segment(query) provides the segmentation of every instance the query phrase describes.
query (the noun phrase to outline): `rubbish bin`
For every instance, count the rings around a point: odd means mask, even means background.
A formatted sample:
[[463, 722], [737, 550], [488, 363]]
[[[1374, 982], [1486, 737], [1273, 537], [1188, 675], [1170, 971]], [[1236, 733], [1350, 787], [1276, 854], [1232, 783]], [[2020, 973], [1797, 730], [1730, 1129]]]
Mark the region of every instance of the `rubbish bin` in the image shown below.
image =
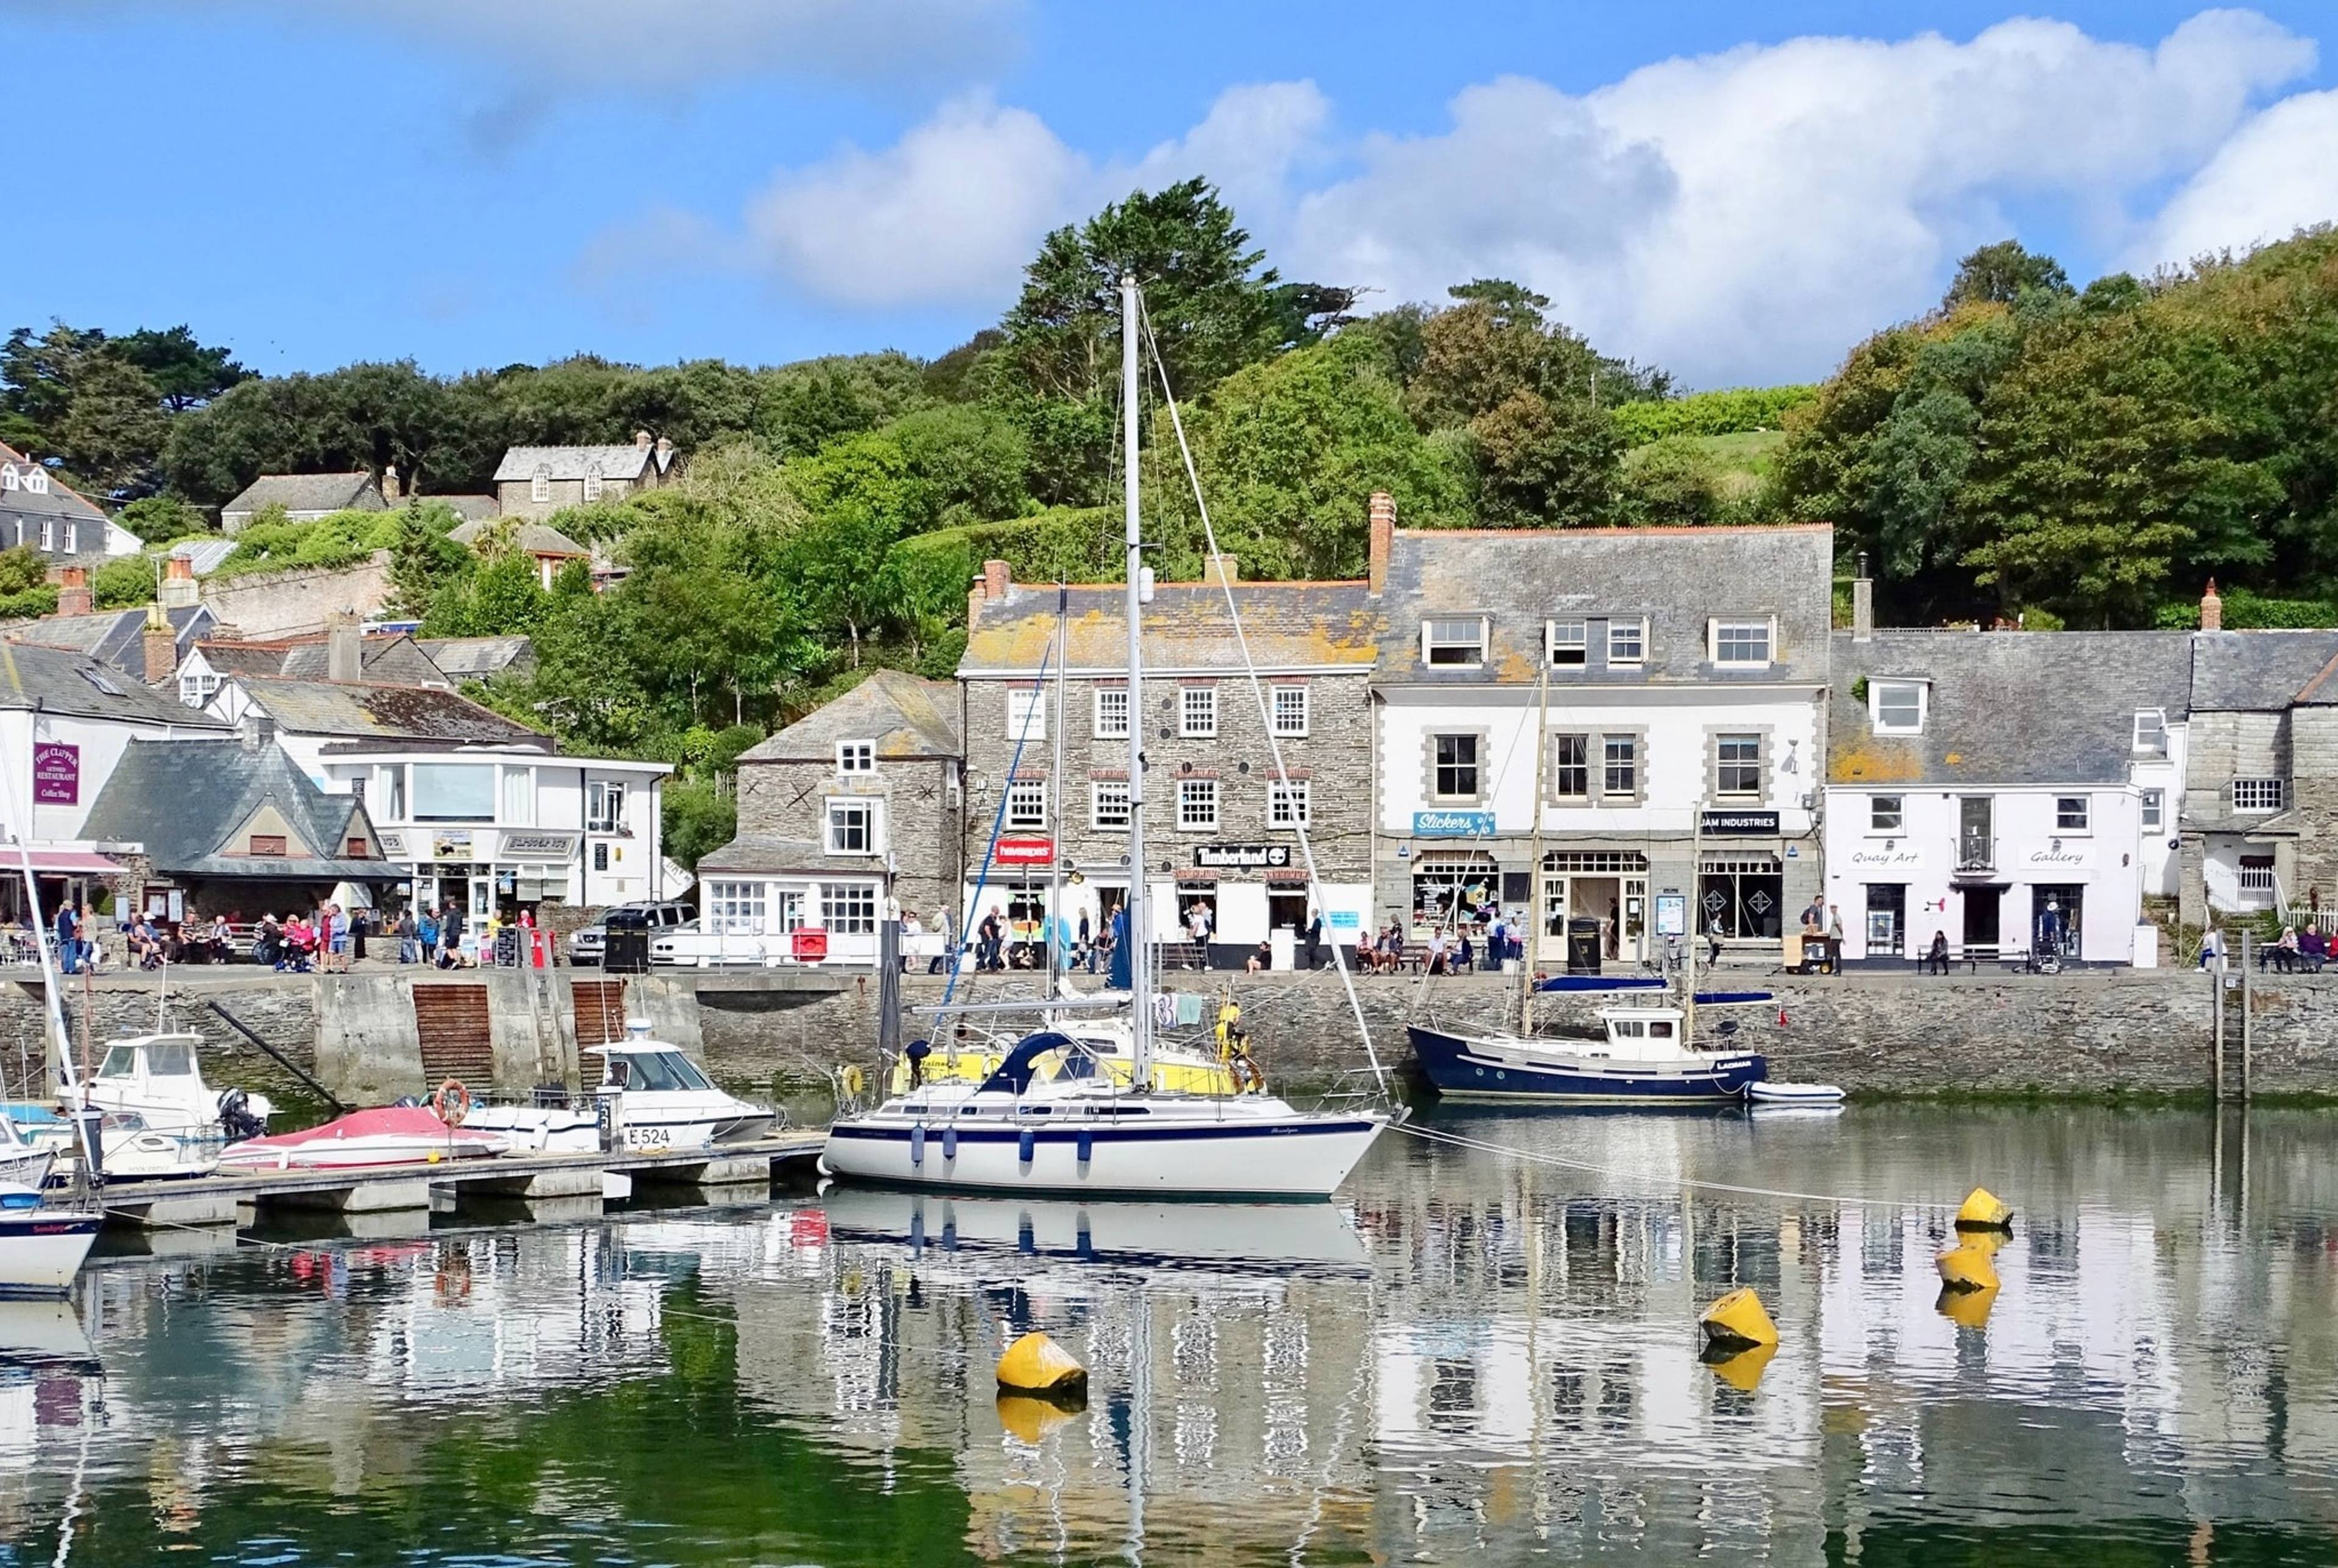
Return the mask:
[[1602, 923], [1595, 917], [1577, 917], [1569, 920], [1567, 926], [1567, 973], [1574, 975], [1600, 975], [1604, 945]]
[[646, 910], [612, 909], [604, 916], [604, 971], [610, 974], [646, 974], [650, 968], [649, 922]]

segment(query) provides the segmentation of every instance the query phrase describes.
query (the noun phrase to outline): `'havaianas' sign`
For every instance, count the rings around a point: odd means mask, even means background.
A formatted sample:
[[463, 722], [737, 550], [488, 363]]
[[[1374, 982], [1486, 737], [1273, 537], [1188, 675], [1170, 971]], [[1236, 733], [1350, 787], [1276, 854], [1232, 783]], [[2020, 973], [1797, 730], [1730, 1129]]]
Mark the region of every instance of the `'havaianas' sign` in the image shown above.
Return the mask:
[[1482, 838], [1494, 836], [1496, 817], [1489, 811], [1455, 810], [1426, 810], [1414, 812], [1412, 832], [1415, 837], [1439, 838]]

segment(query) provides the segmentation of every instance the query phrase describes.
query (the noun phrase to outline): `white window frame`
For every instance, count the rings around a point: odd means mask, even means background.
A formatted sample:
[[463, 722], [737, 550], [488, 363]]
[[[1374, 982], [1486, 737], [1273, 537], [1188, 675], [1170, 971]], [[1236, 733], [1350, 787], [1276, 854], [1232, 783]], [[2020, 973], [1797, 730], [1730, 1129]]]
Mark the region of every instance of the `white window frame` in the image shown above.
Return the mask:
[[[1920, 735], [1924, 730], [1929, 715], [1929, 681], [1905, 678], [1871, 678], [1869, 683], [1869, 702], [1871, 730], [1878, 735]], [[1916, 695], [1916, 720], [1912, 726], [1885, 721], [1883, 694], [1887, 688], [1912, 688]]]
[[1130, 784], [1125, 779], [1118, 780], [1091, 780], [1090, 822], [1092, 830], [1099, 832], [1127, 832], [1133, 818]]
[[2231, 789], [2232, 809], [2236, 814], [2272, 814], [2284, 809], [2287, 800], [2286, 780], [2276, 777], [2235, 778]]
[[1216, 832], [1219, 828], [1222, 808], [1222, 795], [1219, 779], [1182, 778], [1177, 780], [1178, 793], [1177, 800], [1178, 829], [1182, 832]]
[[532, 827], [535, 825], [535, 792], [533, 769], [526, 766], [506, 766], [502, 769], [498, 783], [498, 821], [505, 826]]
[[1310, 732], [1311, 715], [1311, 693], [1308, 686], [1285, 684], [1273, 686], [1270, 691], [1270, 708], [1272, 733], [1278, 738], [1306, 738]]
[[[1593, 761], [1594, 746], [1605, 738], [1578, 730], [1552, 733], [1548, 738], [1552, 759], [1552, 775], [1549, 784], [1554, 803], [1587, 803], [1594, 796], [1592, 786], [1595, 768], [1604, 766], [1604, 745], [1599, 746], [1601, 762]], [[1570, 771], [1579, 777], [1582, 788], [1572, 790], [1563, 788], [1563, 781]], [[1576, 750], [1576, 760], [1569, 762], [1561, 758], [1559, 748], [1571, 745]]]
[[207, 671], [183, 674], [179, 679], [180, 697], [182, 704], [197, 708], [204, 707], [216, 694], [221, 684], [221, 678], [215, 673]]
[[[1631, 667], [1643, 665], [1646, 662], [1648, 636], [1647, 619], [1644, 617], [1610, 617], [1607, 623], [1606, 652], [1606, 662], [1611, 667]], [[1618, 650], [1628, 642], [1628, 652]]]
[[55, 547], [54, 541], [54, 519], [43, 519], [41, 525], [41, 548], [45, 551], [54, 551]]
[[2165, 816], [2165, 791], [2160, 787], [2144, 788], [2140, 792], [2139, 815], [2140, 827], [2146, 831], [2156, 832], [2164, 830]]
[[[1713, 619], [1708, 621], [1708, 659], [1717, 669], [1766, 669], [1775, 662], [1776, 622], [1773, 617], [1760, 619]], [[1743, 642], [1747, 633], [1759, 632], [1763, 654], [1760, 658], [1724, 657], [1724, 643], [1732, 640]]]
[[1267, 825], [1270, 829], [1287, 830], [1311, 827], [1311, 779], [1275, 780], [1268, 782], [1268, 804]]
[[1215, 686], [1186, 685], [1179, 688], [1179, 737], [1184, 739], [1214, 739], [1218, 732], [1218, 694]]
[[2091, 799], [2085, 795], [2058, 796], [2054, 797], [2055, 833], [2061, 836], [2088, 835], [2091, 833]]
[[1893, 838], [1905, 836], [1906, 828], [1905, 795], [1873, 795], [1869, 798], [1869, 830], [1870, 835]]
[[[1485, 783], [1486, 750], [1480, 744], [1482, 737], [1474, 732], [1444, 732], [1429, 736], [1429, 788], [1430, 798], [1435, 800], [1476, 800], [1482, 798]], [[1438, 758], [1439, 743], [1446, 740], [1467, 740], [1470, 749], [1469, 762], [1441, 763]], [[1448, 793], [1440, 789], [1439, 772], [1449, 768], [1458, 772], [1462, 769], [1468, 769], [1472, 787], [1469, 790]]]
[[584, 472], [583, 483], [583, 499], [588, 503], [597, 502], [602, 498], [604, 487], [604, 474], [598, 462], [588, 464]]
[[64, 539], [63, 553], [69, 554], [77, 553], [78, 524], [74, 522], [68, 520], [64, 524]]
[[1126, 739], [1129, 734], [1129, 694], [1126, 686], [1117, 687], [1098, 687], [1094, 693], [1093, 734], [1097, 739]]
[[625, 813], [627, 785], [624, 781], [594, 779], [587, 784], [586, 830], [593, 833], [614, 834], [625, 832]]
[[[1628, 800], [1637, 796], [1643, 774], [1640, 739], [1637, 734], [1603, 734], [1600, 738], [1600, 778], [1602, 799], [1611, 800]], [[1618, 782], [1618, 771], [1629, 782]], [[1623, 751], [1619, 760], [1616, 749], [1620, 747]]]
[[1007, 789], [1004, 820], [1007, 828], [1018, 831], [1043, 830], [1048, 826], [1048, 787], [1046, 779], [1024, 778], [1010, 780]]
[[1047, 738], [1048, 706], [1046, 691], [1035, 688], [1022, 689], [1009, 688], [1005, 694], [1006, 739], [1010, 747], [1021, 741], [1045, 741]]
[[754, 935], [763, 933], [767, 909], [767, 885], [763, 881], [722, 879], [707, 881], [707, 929], [716, 934]]
[[2165, 755], [2168, 748], [2165, 710], [2157, 708], [2137, 710], [2133, 717], [2132, 749], [2137, 754]]
[[[1714, 794], [1733, 799], [1764, 798], [1765, 769], [1762, 735], [1755, 731], [1716, 732], [1714, 739]], [[1731, 770], [1749, 767], [1754, 769], [1754, 784], [1751, 789], [1728, 789], [1724, 781]], [[1733, 743], [1753, 742], [1753, 755], [1750, 760], [1724, 757], [1724, 749]]]
[[822, 926], [831, 934], [853, 936], [872, 936], [876, 933], [878, 913], [882, 901], [875, 886], [865, 883], [822, 882], [820, 901]]
[[[1441, 669], [1478, 669], [1485, 665], [1488, 642], [1488, 621], [1483, 614], [1423, 618], [1420, 628], [1420, 658], [1424, 666]], [[1439, 650], [1458, 650], [1465, 648], [1470, 651], [1468, 658], [1437, 658]], [[1459, 629], [1466, 627], [1473, 629], [1467, 642], [1459, 639]]]
[[876, 773], [873, 740], [839, 740], [836, 750], [836, 770], [840, 776], [868, 776]]
[[[838, 796], [824, 799], [822, 815], [823, 849], [830, 856], [877, 857], [884, 852], [883, 802], [878, 798]], [[840, 813], [857, 812], [865, 814], [860, 828], [866, 840], [864, 848], [849, 848], [840, 828], [849, 828], [850, 823], [840, 820]]]
[[552, 498], [552, 475], [549, 465], [538, 465], [532, 474], [530, 482], [532, 501], [539, 504], [549, 503]]
[[[1554, 668], [1579, 668], [1587, 665], [1588, 643], [1588, 622], [1580, 619], [1548, 621], [1546, 625], [1546, 662]], [[1570, 652], [1575, 656], [1563, 660], [1559, 657], [1562, 648]]]

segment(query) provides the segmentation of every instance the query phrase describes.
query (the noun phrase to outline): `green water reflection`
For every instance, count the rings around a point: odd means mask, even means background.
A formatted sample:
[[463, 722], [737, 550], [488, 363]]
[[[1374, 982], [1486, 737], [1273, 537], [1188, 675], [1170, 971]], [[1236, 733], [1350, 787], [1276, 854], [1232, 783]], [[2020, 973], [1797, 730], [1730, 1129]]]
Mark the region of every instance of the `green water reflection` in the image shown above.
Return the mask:
[[[655, 1212], [581, 1225], [107, 1263], [70, 1308], [0, 1308], [0, 1563], [533, 1563], [1320, 1562], [1651, 1558], [1859, 1563], [2300, 1563], [2338, 1561], [2338, 1190], [2327, 1115], [1873, 1108], [1835, 1118], [1449, 1115], [1435, 1123], [1570, 1163], [1540, 1164], [1407, 1140], [1385, 1144], [1330, 1208], [1063, 1206], [843, 1191], [769, 1209]], [[1942, 1201], [1985, 1180], [2019, 1210], [1984, 1324], [1963, 1328], [1935, 1308]], [[1004, 1335], [1044, 1326], [1091, 1367], [1092, 1403], [1070, 1416], [1000, 1410], [987, 1370]], [[1744, 1389], [1696, 1362], [1695, 1308], [1738, 1282], [1761, 1289], [1783, 1332], [1778, 1354]], [[1804, 1195], [1676, 1197], [1684, 1175]]]

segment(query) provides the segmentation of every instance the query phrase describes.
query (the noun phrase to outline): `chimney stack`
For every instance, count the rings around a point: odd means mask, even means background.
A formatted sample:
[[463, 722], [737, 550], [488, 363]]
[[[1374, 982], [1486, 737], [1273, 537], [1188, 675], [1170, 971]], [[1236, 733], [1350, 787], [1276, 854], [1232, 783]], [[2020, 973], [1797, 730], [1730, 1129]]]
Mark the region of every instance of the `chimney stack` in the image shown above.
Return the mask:
[[653, 436], [647, 429], [637, 429], [634, 436], [634, 443], [637, 449], [649, 450], [653, 446]]
[[1238, 557], [1220, 552], [1213, 555], [1204, 566], [1203, 582], [1210, 585], [1231, 585], [1241, 581]]
[[327, 622], [328, 658], [328, 680], [337, 682], [354, 682], [362, 679], [362, 647], [359, 619], [352, 610], [344, 609], [329, 615]]
[[671, 465], [673, 454], [673, 445], [670, 438], [661, 436], [656, 441], [654, 448], [659, 469], [663, 471]]
[[1012, 584], [1011, 567], [1005, 560], [994, 558], [985, 561], [983, 570], [983, 588], [986, 599], [994, 603], [1004, 599], [1010, 591]]
[[1857, 558], [1857, 574], [1852, 583], [1852, 633], [1854, 642], [1862, 642], [1871, 641], [1874, 631], [1873, 601], [1873, 583], [1869, 573], [1869, 558], [1866, 552], [1860, 552]]
[[163, 573], [159, 593], [161, 606], [165, 610], [191, 608], [200, 602], [200, 585], [194, 574], [192, 561], [182, 556], [173, 555], [166, 558], [163, 564]]
[[1369, 505], [1369, 593], [1377, 597], [1385, 592], [1396, 523], [1396, 505], [1391, 495], [1384, 490], [1371, 493]]
[[177, 662], [176, 637], [162, 605], [157, 603], [149, 606], [141, 641], [143, 679], [150, 686], [159, 684], [173, 676]]
[[59, 591], [57, 613], [62, 616], [87, 615], [93, 612], [93, 596], [90, 586], [88, 570], [84, 566], [69, 565], [58, 569], [56, 580]]
[[2213, 632], [2222, 631], [2222, 603], [2214, 579], [2210, 577], [2200, 603], [2200, 630]]
[[380, 483], [380, 489], [386, 503], [391, 508], [398, 507], [403, 498], [403, 485], [395, 463], [385, 466]]
[[239, 738], [241, 748], [246, 753], [257, 753], [275, 744], [275, 723], [271, 717], [255, 704], [246, 709], [239, 727]]

